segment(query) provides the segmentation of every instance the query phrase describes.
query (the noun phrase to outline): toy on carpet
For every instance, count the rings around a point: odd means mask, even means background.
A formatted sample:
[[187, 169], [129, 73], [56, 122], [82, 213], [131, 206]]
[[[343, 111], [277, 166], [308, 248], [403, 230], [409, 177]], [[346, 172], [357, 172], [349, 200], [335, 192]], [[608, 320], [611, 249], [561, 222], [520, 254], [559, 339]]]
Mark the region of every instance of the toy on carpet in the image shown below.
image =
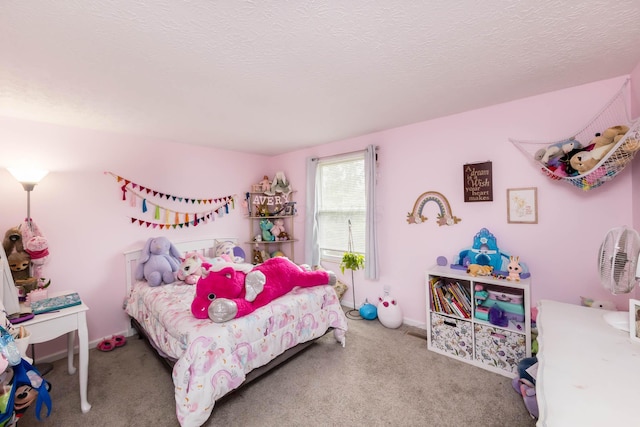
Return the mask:
[[363, 303], [359, 309], [359, 313], [362, 318], [366, 320], [373, 320], [377, 318], [377, 307], [367, 301], [369, 300], [365, 298], [365, 302]]
[[615, 303], [611, 301], [602, 300], [598, 300], [581, 296], [581, 305], [594, 308], [607, 310], [616, 311], [617, 309]]
[[[208, 273], [207, 270], [211, 265], [199, 252], [191, 252], [186, 254], [179, 267], [176, 276], [178, 280], [190, 285], [195, 285], [200, 278]], [[231, 260], [227, 256], [227, 259]]]
[[528, 372], [533, 369], [537, 371], [537, 364], [538, 362], [536, 357], [522, 359], [517, 365], [518, 375], [512, 379], [512, 385], [515, 391], [522, 396], [526, 408], [532, 418], [538, 419], [539, 415], [539, 410], [536, 395], [536, 388], [535, 390], [536, 381], [534, 377]]
[[396, 300], [387, 294], [382, 297], [379, 297], [379, 300], [377, 308], [378, 318], [385, 327], [394, 329], [400, 327], [403, 322], [403, 316], [402, 311], [398, 305]]
[[273, 300], [289, 292], [296, 287], [309, 287], [329, 284], [333, 286], [336, 282], [336, 277], [333, 272], [320, 270], [314, 271], [307, 271], [286, 258], [276, 257], [265, 261], [261, 264], [253, 267], [247, 272], [239, 270], [233, 267], [225, 267], [218, 271], [210, 270], [208, 275], [200, 279], [196, 286], [196, 293], [191, 306], [192, 315], [199, 319], [209, 318], [215, 322], [219, 323], [244, 316], [267, 304]]
[[519, 262], [519, 256], [511, 256], [510, 261], [507, 267], [509, 274], [505, 280], [512, 281], [520, 281], [520, 273], [522, 272], [522, 268]]
[[175, 282], [175, 275], [181, 263], [181, 257], [179, 252], [175, 246], [165, 237], [161, 236], [154, 238], [149, 238], [146, 243], [142, 251], [142, 255], [136, 268], [135, 276], [136, 280], [140, 280], [145, 279], [149, 285], [154, 287], [163, 284], [169, 284]]
[[466, 273], [474, 277], [479, 276], [488, 276], [492, 274], [493, 268], [492, 266], [475, 264], [470, 264], [467, 268]]

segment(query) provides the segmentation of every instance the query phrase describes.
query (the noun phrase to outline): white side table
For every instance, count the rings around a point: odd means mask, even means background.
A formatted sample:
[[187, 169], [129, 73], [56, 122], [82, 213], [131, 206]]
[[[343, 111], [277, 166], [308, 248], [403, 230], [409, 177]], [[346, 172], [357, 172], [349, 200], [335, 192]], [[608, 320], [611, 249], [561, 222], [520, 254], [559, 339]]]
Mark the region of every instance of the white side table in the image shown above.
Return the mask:
[[[74, 365], [74, 351], [75, 331], [78, 331], [79, 347], [79, 386], [82, 412], [87, 413], [91, 407], [87, 400], [88, 364], [88, 332], [86, 320], [86, 312], [89, 308], [84, 302], [79, 305], [47, 313], [38, 314], [33, 319], [17, 324], [24, 327], [31, 333], [29, 344], [35, 344], [49, 341], [67, 333], [68, 371], [71, 376], [76, 372]], [[73, 293], [73, 291], [63, 291], [61, 292], [49, 292], [49, 297]], [[23, 311], [29, 311], [25, 306]]]

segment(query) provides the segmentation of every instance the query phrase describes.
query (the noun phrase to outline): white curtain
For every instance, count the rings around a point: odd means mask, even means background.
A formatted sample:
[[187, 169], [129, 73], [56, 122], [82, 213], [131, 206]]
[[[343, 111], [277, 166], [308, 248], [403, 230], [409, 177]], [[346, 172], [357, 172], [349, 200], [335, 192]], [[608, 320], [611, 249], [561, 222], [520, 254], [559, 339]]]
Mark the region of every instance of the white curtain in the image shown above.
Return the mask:
[[307, 158], [306, 197], [305, 244], [305, 263], [312, 267], [320, 264], [320, 259], [318, 239], [318, 230], [316, 206], [317, 206], [317, 184], [316, 186], [318, 158]]
[[379, 277], [378, 252], [376, 215], [376, 186], [377, 164], [377, 157], [376, 148], [373, 144], [366, 147], [365, 160], [365, 178], [366, 198], [367, 206], [366, 213], [365, 266], [365, 277], [370, 280], [377, 280]]

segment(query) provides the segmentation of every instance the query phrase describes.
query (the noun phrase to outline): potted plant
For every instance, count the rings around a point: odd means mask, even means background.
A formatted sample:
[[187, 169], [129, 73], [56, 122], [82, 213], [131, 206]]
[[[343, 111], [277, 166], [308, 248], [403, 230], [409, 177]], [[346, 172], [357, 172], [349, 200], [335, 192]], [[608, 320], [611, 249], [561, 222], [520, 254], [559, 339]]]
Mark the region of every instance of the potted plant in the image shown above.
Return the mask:
[[354, 271], [364, 268], [365, 260], [364, 255], [354, 252], [353, 243], [353, 239], [351, 227], [351, 221], [349, 218], [348, 223], [348, 250], [343, 255], [340, 265], [341, 271], [344, 275], [345, 269], [351, 270], [351, 276], [353, 300], [354, 309], [347, 311], [347, 316], [351, 316], [352, 319], [362, 319], [356, 306], [354, 276]]

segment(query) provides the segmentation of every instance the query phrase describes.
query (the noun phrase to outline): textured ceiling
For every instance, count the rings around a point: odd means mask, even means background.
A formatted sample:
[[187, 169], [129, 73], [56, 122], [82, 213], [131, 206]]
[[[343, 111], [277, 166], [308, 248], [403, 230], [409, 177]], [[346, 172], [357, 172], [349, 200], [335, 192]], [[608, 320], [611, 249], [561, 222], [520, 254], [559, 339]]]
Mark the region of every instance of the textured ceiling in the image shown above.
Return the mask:
[[0, 4], [0, 115], [92, 129], [105, 130], [261, 154], [276, 154], [599, 80], [629, 74], [640, 61], [640, 0], [581, 1], [561, 0], [460, 0], [456, 1], [352, 0], [287, 1], [71, 0], [62, 1], [2, 0]]

